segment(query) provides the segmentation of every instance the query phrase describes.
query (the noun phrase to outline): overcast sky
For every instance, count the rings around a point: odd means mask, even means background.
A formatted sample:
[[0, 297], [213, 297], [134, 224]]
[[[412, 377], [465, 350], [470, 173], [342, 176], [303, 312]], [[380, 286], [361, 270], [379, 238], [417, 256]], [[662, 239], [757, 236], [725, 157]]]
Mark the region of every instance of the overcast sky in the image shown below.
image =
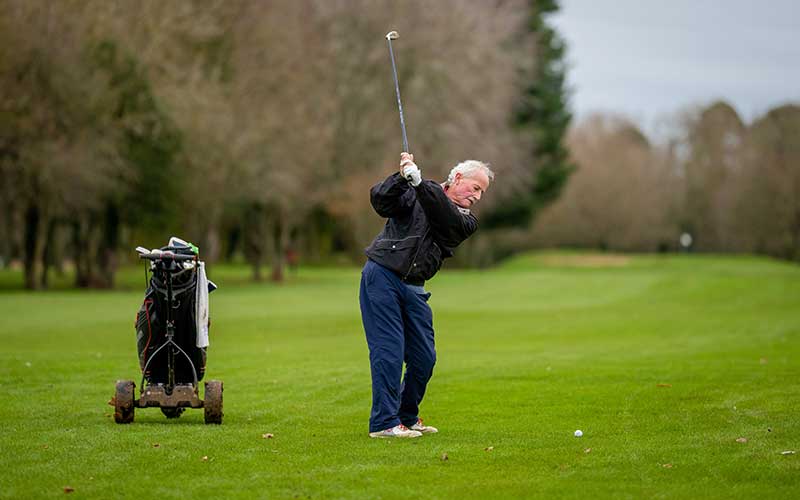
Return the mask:
[[592, 111], [620, 111], [630, 116], [649, 132], [665, 114], [693, 104], [706, 104], [717, 98], [725, 98], [748, 122], [773, 106], [791, 101], [800, 103], [800, 0], [605, 0], [561, 0], [561, 12], [550, 19], [568, 43], [569, 84], [572, 90], [572, 107], [578, 118]]

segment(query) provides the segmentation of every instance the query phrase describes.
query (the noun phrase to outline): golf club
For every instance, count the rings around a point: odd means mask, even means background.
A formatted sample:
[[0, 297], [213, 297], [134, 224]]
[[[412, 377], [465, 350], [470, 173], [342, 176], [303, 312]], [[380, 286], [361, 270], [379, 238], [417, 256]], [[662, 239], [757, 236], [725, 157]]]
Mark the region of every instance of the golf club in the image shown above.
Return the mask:
[[[407, 137], [400, 94], [399, 85], [392, 45], [391, 40], [400, 38], [397, 31], [391, 31], [385, 35], [388, 43], [390, 56], [395, 87], [398, 106], [399, 111], [403, 142], [403, 152], [409, 152]], [[406, 178], [410, 181], [412, 179]]]

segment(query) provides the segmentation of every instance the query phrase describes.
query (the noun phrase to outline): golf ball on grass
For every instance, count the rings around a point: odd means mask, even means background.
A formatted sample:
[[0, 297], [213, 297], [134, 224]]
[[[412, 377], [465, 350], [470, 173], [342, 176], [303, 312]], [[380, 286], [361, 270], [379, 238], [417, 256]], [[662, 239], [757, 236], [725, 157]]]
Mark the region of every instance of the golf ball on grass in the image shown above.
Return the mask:
[[581, 430], [576, 430], [574, 433], [574, 436], [576, 437], [580, 437], [584, 434], [583, 433]]

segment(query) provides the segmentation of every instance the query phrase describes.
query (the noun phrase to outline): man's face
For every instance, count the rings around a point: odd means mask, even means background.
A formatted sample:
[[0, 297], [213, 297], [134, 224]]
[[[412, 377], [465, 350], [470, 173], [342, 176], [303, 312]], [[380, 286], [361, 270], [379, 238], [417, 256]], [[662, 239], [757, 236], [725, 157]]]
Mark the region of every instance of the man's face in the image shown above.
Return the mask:
[[488, 188], [490, 182], [488, 177], [482, 169], [466, 177], [459, 173], [456, 174], [453, 182], [451, 183], [446, 192], [448, 197], [457, 205], [463, 208], [470, 208], [481, 199], [482, 195]]

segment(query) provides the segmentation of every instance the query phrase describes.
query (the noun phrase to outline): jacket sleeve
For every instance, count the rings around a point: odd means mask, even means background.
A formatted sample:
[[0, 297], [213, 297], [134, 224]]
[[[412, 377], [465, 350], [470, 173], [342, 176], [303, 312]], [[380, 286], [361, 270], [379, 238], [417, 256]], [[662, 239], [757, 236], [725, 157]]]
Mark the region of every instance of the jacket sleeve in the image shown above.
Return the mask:
[[426, 180], [416, 187], [417, 198], [424, 211], [438, 242], [446, 247], [455, 248], [477, 230], [477, 219], [470, 213], [464, 213], [448, 198], [441, 185], [433, 181]]
[[370, 193], [370, 200], [373, 207], [377, 214], [385, 218], [390, 218], [405, 212], [409, 211], [413, 208], [415, 195], [408, 183], [399, 173], [395, 173], [371, 188]]

